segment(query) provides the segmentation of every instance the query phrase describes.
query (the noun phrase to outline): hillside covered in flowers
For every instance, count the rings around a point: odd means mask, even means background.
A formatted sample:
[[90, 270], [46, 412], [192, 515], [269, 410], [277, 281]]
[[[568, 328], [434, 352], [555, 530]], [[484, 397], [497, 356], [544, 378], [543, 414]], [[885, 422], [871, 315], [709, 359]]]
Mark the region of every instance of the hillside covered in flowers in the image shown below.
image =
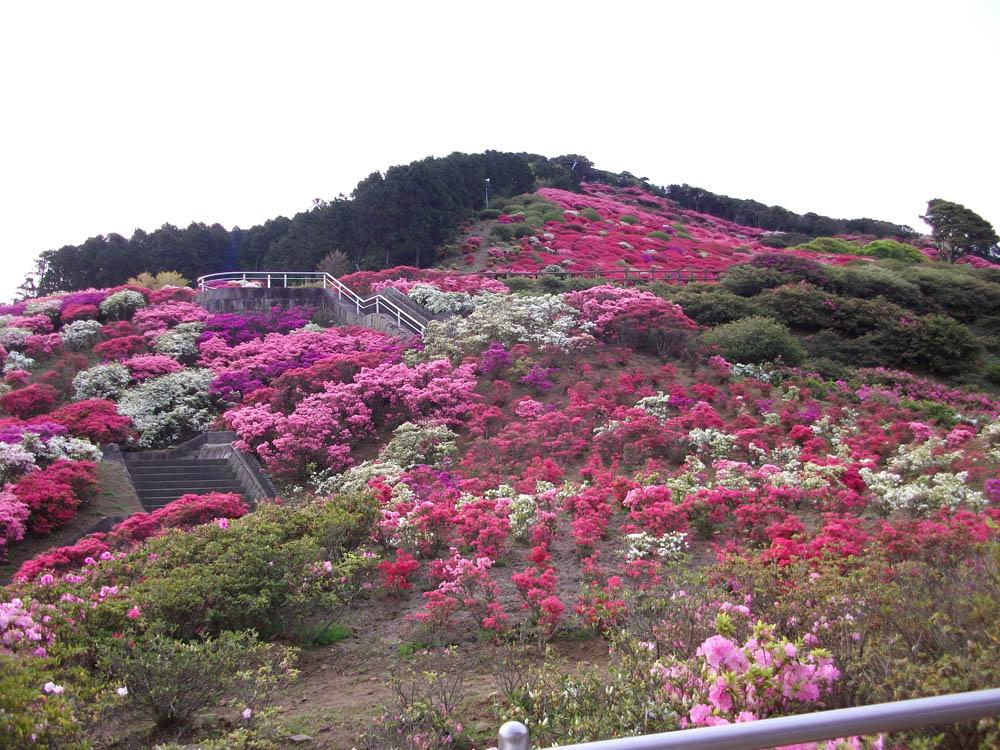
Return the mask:
[[[556, 275], [535, 281], [406, 269], [348, 279], [365, 291], [394, 286], [438, 316], [420, 339], [327, 324], [322, 311], [300, 308], [251, 313], [209, 314], [188, 288], [122, 287], [51, 295], [0, 309], [4, 381], [0, 398], [0, 554], [30, 544], [39, 552], [15, 566], [0, 599], [0, 744], [12, 747], [139, 747], [200, 742], [206, 747], [279, 747], [296, 733], [323, 747], [486, 747], [503, 719], [518, 718], [545, 744], [710, 725], [996, 685], [1000, 639], [1000, 401], [991, 377], [997, 342], [989, 337], [989, 316], [1000, 314], [1000, 282], [990, 269], [958, 269], [918, 260], [886, 262], [803, 248], [780, 252], [761, 243], [762, 234], [656, 204], [646, 195], [592, 188], [582, 196], [549, 188], [537, 195], [562, 215], [536, 233], [485, 249], [493, 268], [691, 267], [725, 271], [719, 284], [620, 286]], [[234, 494], [191, 495], [63, 546], [45, 548], [46, 535], [73, 522], [96, 496], [102, 444], [133, 450], [173, 446], [210, 428], [230, 429], [280, 484], [281, 499], [252, 507]], [[836, 747], [995, 747], [997, 726], [986, 722], [915, 735], [845, 739]], [[355, 691], [365, 659], [393, 676], [368, 693]], [[349, 712], [342, 713], [330, 695], [352, 694]], [[515, 210], [494, 226], [518, 226]]]

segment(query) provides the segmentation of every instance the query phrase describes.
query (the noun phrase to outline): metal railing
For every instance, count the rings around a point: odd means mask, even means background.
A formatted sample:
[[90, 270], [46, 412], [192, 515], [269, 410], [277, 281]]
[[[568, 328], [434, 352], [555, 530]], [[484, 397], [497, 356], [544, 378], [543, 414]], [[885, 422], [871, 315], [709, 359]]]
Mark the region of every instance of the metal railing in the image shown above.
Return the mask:
[[[743, 723], [698, 728], [679, 731], [559, 746], [559, 750], [760, 750], [784, 745], [818, 741], [858, 735], [868, 735], [936, 725], [952, 724], [1000, 715], [1000, 688], [908, 700], [765, 719]], [[528, 728], [519, 722], [510, 721], [499, 728], [498, 750], [529, 750], [530, 738]]]
[[196, 282], [198, 289], [204, 290], [221, 287], [234, 282], [262, 288], [284, 288], [306, 286], [320, 286], [335, 296], [341, 301], [354, 307], [358, 315], [376, 314], [394, 318], [398, 327], [423, 336], [426, 327], [424, 322], [392, 301], [378, 294], [368, 298], [362, 298], [338, 279], [328, 273], [320, 272], [247, 271], [214, 273], [199, 277]]

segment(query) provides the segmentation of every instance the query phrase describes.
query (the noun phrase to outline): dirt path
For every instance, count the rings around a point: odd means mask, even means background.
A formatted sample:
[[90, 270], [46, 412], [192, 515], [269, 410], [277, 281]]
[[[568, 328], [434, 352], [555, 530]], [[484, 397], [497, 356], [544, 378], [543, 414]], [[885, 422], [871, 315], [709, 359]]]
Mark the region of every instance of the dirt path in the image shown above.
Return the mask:
[[[308, 747], [330, 750], [346, 750], [355, 746], [358, 738], [395, 698], [388, 676], [393, 672], [408, 665], [416, 669], [422, 667], [424, 652], [407, 656], [411, 642], [388, 643], [360, 635], [333, 646], [303, 652], [299, 664], [300, 674], [296, 682], [287, 689], [279, 702], [281, 720], [294, 732], [300, 732], [314, 738]], [[496, 651], [492, 645], [473, 641], [459, 644], [456, 668], [464, 674], [464, 699], [458, 713], [460, 719], [475, 738], [487, 747], [495, 743], [495, 732], [498, 725], [495, 710], [498, 692], [494, 666]], [[553, 649], [566, 660], [568, 669], [584, 668], [607, 662], [607, 645], [597, 638], [553, 643]]]

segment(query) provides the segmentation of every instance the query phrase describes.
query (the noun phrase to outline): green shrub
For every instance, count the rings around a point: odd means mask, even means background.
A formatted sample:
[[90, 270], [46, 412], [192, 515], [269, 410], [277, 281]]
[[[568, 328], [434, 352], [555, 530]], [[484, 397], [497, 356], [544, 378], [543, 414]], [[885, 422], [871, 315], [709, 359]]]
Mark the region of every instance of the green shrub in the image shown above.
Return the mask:
[[918, 286], [902, 278], [899, 273], [888, 267], [871, 263], [866, 263], [837, 267], [830, 266], [827, 270], [829, 280], [826, 286], [827, 290], [846, 297], [869, 298], [880, 296], [905, 308], [919, 312], [923, 311], [922, 295]]
[[99, 656], [99, 666], [127, 688], [128, 701], [162, 728], [188, 725], [201, 710], [219, 704], [224, 696], [235, 696], [237, 714], [248, 707], [253, 712], [259, 710], [282, 678], [290, 674], [295, 655], [291, 649], [261, 642], [253, 632], [224, 632], [213, 638], [190, 642], [173, 639], [160, 633], [148, 633], [129, 640], [121, 639], [110, 641]]
[[640, 220], [636, 216], [628, 214], [624, 214], [619, 216], [619, 220], [623, 223], [630, 225], [634, 225], [640, 223]]
[[591, 221], [601, 221], [601, 217], [599, 213], [594, 209], [590, 207], [586, 207], [580, 211], [578, 214]]
[[790, 284], [766, 291], [758, 296], [757, 300], [766, 313], [796, 330], [813, 332], [825, 329], [832, 329], [850, 336], [856, 336], [892, 325], [907, 314], [904, 309], [882, 299], [869, 300], [845, 298], [823, 292], [810, 284]]
[[717, 285], [708, 286], [702, 285], [695, 289], [693, 285], [687, 285], [669, 295], [663, 295], [680, 305], [688, 317], [702, 325], [713, 326], [752, 316], [759, 311], [756, 301], [739, 296]]
[[927, 262], [927, 258], [917, 247], [889, 239], [880, 239], [871, 242], [860, 248], [853, 250], [857, 254], [904, 261], [908, 263], [920, 263]]
[[753, 316], [719, 326], [702, 335], [704, 342], [719, 349], [724, 357], [731, 362], [754, 364], [779, 360], [788, 365], [799, 364], [806, 354], [797, 340], [782, 323], [762, 316]]
[[804, 250], [817, 253], [830, 254], [855, 254], [859, 247], [845, 240], [833, 237], [817, 237], [803, 244], [796, 246], [796, 249]]
[[760, 239], [760, 243], [768, 247], [780, 249], [797, 246], [809, 241], [810, 237], [804, 234], [792, 232], [770, 232], [764, 234]]
[[374, 563], [355, 548], [369, 537], [375, 506], [370, 498], [345, 496], [332, 500], [318, 500], [294, 509], [265, 503], [254, 513], [231, 522], [225, 530], [211, 523], [188, 532], [174, 531], [155, 539], [111, 567], [111, 577], [118, 570], [136, 580], [130, 587], [130, 597], [150, 620], [160, 621], [170, 635], [182, 638], [228, 630], [254, 629], [266, 638], [278, 634], [302, 642], [309, 642], [337, 619], [359, 591]]
[[985, 376], [987, 381], [994, 385], [1000, 386], [1000, 363], [989, 365], [985, 370]]
[[48, 660], [30, 656], [0, 655], [0, 746], [14, 750], [32, 750], [43, 748], [54, 750], [81, 750], [90, 746], [84, 739], [82, 729], [73, 714], [72, 705], [66, 696], [57, 694], [46, 695], [42, 688], [48, 682], [52, 681]]
[[738, 264], [728, 268], [722, 276], [720, 282], [724, 288], [737, 295], [744, 297], [754, 297], [763, 290], [779, 286], [792, 281], [791, 277], [777, 269], [769, 268], [759, 268], [746, 264]]
[[957, 266], [940, 264], [913, 266], [900, 271], [904, 278], [918, 287], [930, 305], [963, 322], [971, 322], [985, 316], [1000, 313], [1000, 284], [987, 281], [971, 269], [965, 269]]
[[856, 361], [858, 365], [921, 369], [937, 375], [952, 375], [977, 368], [981, 352], [981, 345], [966, 327], [951, 318], [939, 315], [932, 315], [921, 318], [910, 318], [886, 319], [878, 329], [855, 339], [846, 346], [845, 356]]
[[478, 212], [478, 216], [480, 219], [487, 220], [497, 219], [502, 213], [499, 209], [494, 208], [492, 209], [483, 209]]
[[926, 368], [929, 372], [937, 374], [951, 374], [975, 368], [981, 355], [981, 346], [978, 341], [965, 326], [946, 316], [938, 315], [930, 315], [922, 319], [919, 332], [914, 336], [917, 353], [914, 364]]
[[671, 238], [667, 233], [660, 230], [654, 230], [648, 233], [647, 237], [660, 240], [667, 241]]

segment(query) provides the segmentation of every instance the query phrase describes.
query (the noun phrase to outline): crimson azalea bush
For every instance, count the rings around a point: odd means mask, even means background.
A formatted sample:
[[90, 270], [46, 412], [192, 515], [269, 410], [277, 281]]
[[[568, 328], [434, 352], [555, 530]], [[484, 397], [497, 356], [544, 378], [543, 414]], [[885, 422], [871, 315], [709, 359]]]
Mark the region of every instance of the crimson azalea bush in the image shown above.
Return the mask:
[[47, 412], [52, 408], [58, 399], [59, 395], [55, 388], [50, 385], [36, 383], [11, 391], [0, 398], [0, 407], [8, 413], [21, 418], [27, 418]]
[[124, 443], [133, 437], [134, 433], [131, 428], [132, 422], [129, 417], [119, 414], [114, 402], [102, 399], [87, 399], [63, 405], [49, 415], [54, 421], [64, 425], [71, 434], [77, 437], [86, 438], [97, 444]]
[[59, 574], [104, 560], [111, 559], [112, 553], [126, 552], [145, 540], [172, 528], [188, 528], [221, 518], [234, 519], [245, 515], [248, 510], [241, 497], [234, 493], [208, 493], [204, 494], [187, 494], [150, 513], [138, 513], [119, 523], [106, 533], [98, 532], [84, 537], [72, 545], [52, 549], [23, 563], [13, 577], [18, 581], [32, 581], [44, 574]]
[[90, 499], [97, 486], [96, 464], [86, 461], [57, 460], [47, 468], [28, 473], [11, 487], [13, 494], [31, 510], [27, 523], [28, 529], [37, 534], [46, 534], [63, 525], [73, 518], [80, 504]]

